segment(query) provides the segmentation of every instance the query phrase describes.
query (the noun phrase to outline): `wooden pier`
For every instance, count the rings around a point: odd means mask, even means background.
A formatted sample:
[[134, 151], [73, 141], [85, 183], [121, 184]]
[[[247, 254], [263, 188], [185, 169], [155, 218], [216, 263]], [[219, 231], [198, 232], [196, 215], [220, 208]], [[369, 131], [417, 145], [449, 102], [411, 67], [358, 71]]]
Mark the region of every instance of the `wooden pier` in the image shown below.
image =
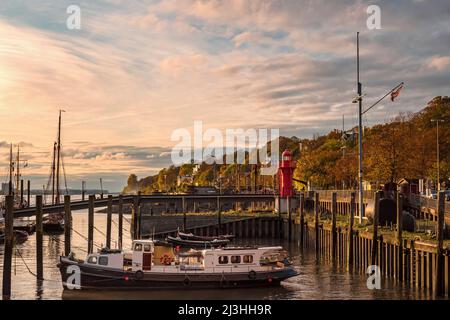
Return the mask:
[[[350, 193], [350, 197], [340, 197], [337, 192], [326, 193], [322, 199], [321, 191], [297, 195], [298, 206], [289, 206], [287, 215], [277, 213], [261, 216], [250, 216], [229, 220], [224, 218], [222, 210], [224, 203], [246, 203], [250, 207], [262, 203], [275, 207], [276, 197], [272, 195], [247, 194], [243, 195], [212, 195], [202, 196], [180, 195], [165, 195], [151, 196], [143, 195], [97, 198], [93, 195], [89, 196], [88, 200], [71, 202], [69, 196], [65, 196], [62, 205], [42, 206], [42, 196], [36, 197], [36, 207], [13, 211], [13, 196], [6, 196], [7, 211], [6, 209], [5, 247], [3, 275], [3, 299], [9, 299], [11, 291], [11, 276], [12, 254], [14, 248], [12, 222], [16, 217], [36, 216], [36, 274], [38, 279], [44, 279], [43, 269], [42, 236], [42, 218], [44, 214], [59, 212], [64, 212], [66, 224], [64, 240], [66, 254], [71, 252], [71, 215], [74, 210], [88, 209], [88, 221], [87, 252], [93, 252], [94, 210], [100, 207], [107, 207], [106, 245], [111, 243], [111, 224], [113, 205], [117, 205], [119, 218], [118, 247], [122, 249], [123, 217], [123, 208], [125, 204], [132, 205], [131, 224], [132, 238], [140, 238], [148, 235], [142, 234], [143, 217], [140, 208], [142, 203], [174, 203], [180, 206], [185, 231], [207, 236], [229, 233], [234, 234], [239, 238], [279, 238], [294, 242], [305, 248], [312, 246], [318, 258], [345, 267], [350, 271], [366, 273], [367, 269], [374, 264], [378, 266], [383, 276], [407, 284], [412, 287], [430, 290], [436, 296], [450, 296], [450, 255], [449, 248], [443, 246], [446, 209], [443, 193], [439, 194], [439, 199], [434, 212], [438, 223], [437, 244], [411, 239], [404, 239], [400, 228], [390, 235], [383, 234], [376, 225], [369, 225], [363, 230], [356, 228], [354, 220], [357, 215], [356, 193]], [[202, 203], [213, 203], [216, 218], [210, 224], [187, 227], [188, 208], [197, 208]], [[177, 234], [175, 229], [154, 234], [158, 239]], [[344, 216], [345, 224], [337, 224], [338, 216]], [[402, 205], [397, 205], [397, 211], [402, 210]], [[375, 218], [379, 208], [375, 206]]]

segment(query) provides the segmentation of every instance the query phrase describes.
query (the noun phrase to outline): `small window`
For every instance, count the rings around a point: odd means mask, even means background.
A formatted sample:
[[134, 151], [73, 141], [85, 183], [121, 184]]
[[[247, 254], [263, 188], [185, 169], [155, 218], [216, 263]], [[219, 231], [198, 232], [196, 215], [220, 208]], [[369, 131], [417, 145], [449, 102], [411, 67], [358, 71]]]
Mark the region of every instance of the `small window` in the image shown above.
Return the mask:
[[93, 264], [97, 264], [97, 256], [90, 256], [88, 259], [88, 263]]
[[237, 264], [241, 262], [241, 256], [231, 256], [231, 263], [233, 264]]
[[138, 243], [136, 243], [134, 249], [134, 251], [142, 251], [142, 244]]
[[245, 255], [243, 258], [243, 262], [246, 263], [253, 263], [253, 256], [251, 255]]
[[151, 245], [148, 244], [144, 246], [144, 251], [147, 252], [151, 252]]
[[108, 257], [106, 256], [100, 256], [98, 260], [98, 264], [100, 265], [107, 266], [108, 264]]
[[219, 256], [219, 264], [228, 264], [228, 256]]

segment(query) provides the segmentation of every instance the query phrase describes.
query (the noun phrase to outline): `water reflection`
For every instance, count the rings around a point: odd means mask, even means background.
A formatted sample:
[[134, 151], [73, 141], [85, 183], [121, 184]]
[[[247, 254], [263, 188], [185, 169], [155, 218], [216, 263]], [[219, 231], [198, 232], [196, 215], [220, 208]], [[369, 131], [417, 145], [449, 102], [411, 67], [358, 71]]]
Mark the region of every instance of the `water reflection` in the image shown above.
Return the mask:
[[[417, 299], [429, 299], [430, 295], [422, 290], [410, 289], [406, 287], [384, 279], [382, 283], [382, 290], [372, 291], [367, 289], [366, 282], [367, 278], [361, 274], [348, 272], [342, 268], [323, 261], [318, 261], [313, 250], [301, 251], [296, 244], [270, 239], [249, 240], [240, 242], [247, 244], [281, 245], [290, 251], [295, 266], [300, 275], [283, 282], [280, 287], [251, 289], [201, 290], [169, 290], [147, 291], [95, 291], [63, 290], [58, 269], [56, 267], [60, 255], [64, 249], [64, 235], [44, 235], [44, 275], [45, 281], [39, 281], [28, 270], [19, 257], [13, 258], [12, 293], [12, 299], [118, 299], [122, 300], [133, 299], [153, 299], [157, 300], [172, 299], [192, 299], [196, 300], [223, 299], [234, 299], [241, 300], [254, 299], [263, 300], [286, 299]], [[32, 272], [36, 271], [35, 258], [35, 235], [31, 235], [26, 243], [17, 246], [26, 263]], [[87, 213], [82, 211], [73, 213], [73, 223], [74, 229], [82, 234], [87, 236]], [[72, 237], [73, 250], [79, 257], [84, 258], [87, 246], [86, 239], [73, 232]], [[99, 230], [104, 231], [106, 227], [106, 214], [95, 214], [95, 224]], [[113, 245], [117, 240], [117, 216], [114, 216], [112, 225]], [[94, 242], [100, 245], [105, 242], [104, 235], [94, 230]], [[127, 248], [130, 243], [129, 233], [124, 232], [124, 244]], [[3, 249], [1, 246], [0, 261], [0, 271], [3, 266]], [[129, 231], [128, 217], [123, 226]]]

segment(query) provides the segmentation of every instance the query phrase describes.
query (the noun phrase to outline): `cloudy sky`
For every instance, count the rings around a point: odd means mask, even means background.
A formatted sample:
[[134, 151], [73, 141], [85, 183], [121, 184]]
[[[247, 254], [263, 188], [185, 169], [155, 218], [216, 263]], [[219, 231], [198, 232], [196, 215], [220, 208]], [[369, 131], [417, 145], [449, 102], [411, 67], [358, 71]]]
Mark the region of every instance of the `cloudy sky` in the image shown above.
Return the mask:
[[[38, 188], [46, 183], [50, 167], [52, 145], [56, 136], [58, 109], [63, 108], [63, 141], [65, 169], [70, 187], [79, 187], [82, 179], [88, 180], [88, 187], [98, 188], [98, 177], [103, 177], [107, 189], [120, 190], [130, 172], [142, 177], [152, 174], [170, 162], [171, 136], [173, 130], [180, 128], [191, 130], [195, 120], [202, 120], [205, 128], [280, 128], [283, 135], [307, 137], [341, 127], [343, 114], [348, 127], [356, 125], [356, 110], [351, 101], [355, 95], [355, 33], [361, 31], [361, 76], [368, 105], [403, 80], [407, 84], [399, 100], [393, 104], [389, 100], [363, 118], [366, 126], [386, 121], [399, 112], [418, 111], [436, 95], [449, 95], [450, 71], [450, 2], [446, 0], [361, 1], [357, 0], [328, 1], [322, 0], [97, 0], [1, 0], [0, 5], [0, 164], [3, 182], [6, 178], [9, 141], [20, 145], [29, 164], [23, 171], [24, 179], [32, 178], [32, 188]], [[381, 30], [369, 30], [366, 25], [367, 7], [373, 3], [381, 8]], [[81, 30], [71, 30], [66, 27], [67, 7], [73, 3], [81, 8]]]

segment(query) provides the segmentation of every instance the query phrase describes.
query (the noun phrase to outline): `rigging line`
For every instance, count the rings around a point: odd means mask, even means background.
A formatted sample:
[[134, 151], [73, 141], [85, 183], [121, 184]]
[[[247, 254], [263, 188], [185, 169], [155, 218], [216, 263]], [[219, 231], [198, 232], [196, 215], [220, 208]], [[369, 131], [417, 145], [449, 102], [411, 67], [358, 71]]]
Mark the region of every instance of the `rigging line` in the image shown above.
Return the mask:
[[[79, 232], [72, 228], [71, 230], [73, 231], [81, 237], [87, 241], [89, 240], [88, 238], [83, 235]], [[101, 246], [93, 240], [92, 241], [95, 247], [96, 246], [97, 248], [101, 248]]]
[[[23, 263], [30, 274], [37, 278], [37, 276], [31, 269], [28, 265], [23, 257], [20, 252], [19, 249], [16, 248], [15, 253], [16, 251], [16, 257], [18, 254]], [[59, 280], [43, 279], [42, 279], [43, 281], [52, 282], [60, 283], [60, 281]]]
[[106, 237], [106, 234], [100, 230], [95, 226], [92, 227], [102, 235]]

